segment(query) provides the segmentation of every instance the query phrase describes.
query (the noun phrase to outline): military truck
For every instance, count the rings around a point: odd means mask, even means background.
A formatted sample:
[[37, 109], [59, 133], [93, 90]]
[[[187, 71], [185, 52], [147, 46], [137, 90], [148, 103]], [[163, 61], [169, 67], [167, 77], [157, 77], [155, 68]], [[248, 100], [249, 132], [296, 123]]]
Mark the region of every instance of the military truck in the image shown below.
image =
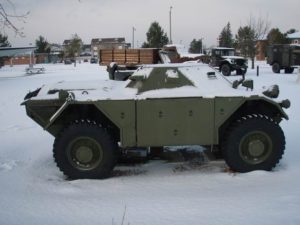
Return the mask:
[[245, 75], [247, 71], [248, 66], [248, 62], [245, 58], [238, 56], [235, 55], [235, 49], [233, 48], [218, 47], [216, 48], [212, 48], [210, 54], [211, 58], [209, 64], [213, 67], [217, 68], [224, 76], [230, 76], [232, 71], [236, 71], [237, 76], [238, 75]]
[[294, 72], [294, 68], [299, 67], [300, 65], [300, 45], [289, 45], [277, 44], [275, 45], [271, 45], [267, 47], [267, 63], [272, 66], [272, 69], [274, 73], [279, 73], [283, 69], [285, 73], [289, 74]]
[[153, 64], [157, 64], [164, 63], [162, 64], [177, 63], [183, 63], [189, 61], [196, 61], [208, 63], [210, 57], [202, 54], [184, 54], [178, 52], [178, 48], [184, 46], [178, 45], [165, 45], [162, 49], [156, 48], [149, 48], [127, 49], [103, 49], [99, 51], [99, 64], [107, 66], [107, 70], [109, 73], [109, 78], [113, 80], [119, 80], [123, 81], [128, 79], [132, 75], [136, 69], [142, 65]]
[[288, 108], [290, 104], [289, 100], [275, 100], [279, 93], [279, 87], [275, 85], [261, 92], [253, 90], [253, 80], [237, 80], [231, 83], [224, 77], [206, 64], [194, 63], [188, 64], [150, 65], [141, 67], [126, 81], [122, 82], [113, 80], [81, 82], [61, 82], [51, 85], [45, 85], [27, 94], [23, 103], [26, 109], [27, 115], [55, 137], [53, 148], [53, 153], [56, 164], [65, 175], [71, 179], [90, 178], [104, 178], [109, 177], [117, 162], [118, 154], [122, 149], [131, 148], [194, 145], [207, 146], [211, 149], [219, 149], [229, 167], [234, 171], [245, 172], [256, 170], [271, 170], [279, 161], [284, 153], [285, 145], [285, 136], [278, 123], [289, 118], [282, 108]]

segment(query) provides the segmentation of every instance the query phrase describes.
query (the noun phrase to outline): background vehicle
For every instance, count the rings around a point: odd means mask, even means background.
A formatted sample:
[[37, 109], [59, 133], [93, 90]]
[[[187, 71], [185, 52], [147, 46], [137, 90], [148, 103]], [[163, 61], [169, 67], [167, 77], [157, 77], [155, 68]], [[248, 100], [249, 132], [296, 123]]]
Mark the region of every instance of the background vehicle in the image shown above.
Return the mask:
[[97, 58], [93, 57], [90, 59], [90, 63], [92, 64], [96, 64], [98, 62]]
[[65, 59], [64, 62], [64, 64], [68, 65], [72, 64], [72, 63], [71, 59]]
[[163, 49], [155, 48], [126, 49], [104, 49], [99, 51], [99, 65], [107, 65], [107, 70], [109, 73], [109, 78], [115, 80], [127, 80], [130, 75], [132, 75], [135, 70], [142, 65], [155, 64], [163, 64], [178, 63], [182, 63], [190, 61], [197, 62], [209, 63], [209, 56], [201, 54], [189, 54], [181, 49], [184, 47], [181, 45], [167, 45], [162, 48]]
[[127, 81], [123, 82], [108, 80], [100, 84], [95, 82], [77, 82], [68, 83], [60, 82], [54, 85], [46, 85], [26, 95], [23, 104], [26, 108], [27, 115], [55, 137], [53, 150], [55, 160], [59, 168], [69, 177], [74, 179], [83, 178], [104, 178], [109, 176], [117, 162], [117, 156], [120, 149], [129, 148], [157, 147], [164, 146], [197, 145], [208, 146], [212, 149], [219, 149], [230, 168], [239, 172], [246, 172], [254, 170], [270, 170], [276, 165], [283, 155], [285, 147], [285, 138], [279, 124], [283, 118], [289, 119], [283, 109], [290, 106], [289, 100], [277, 101], [272, 100], [278, 97], [279, 91], [278, 85], [271, 87], [262, 93], [247, 90], [253, 86], [253, 82], [249, 80], [240, 80], [231, 85], [224, 77], [205, 64], [172, 64], [167, 65], [146, 65], [138, 69]]
[[272, 45], [267, 47], [267, 63], [271, 65], [274, 73], [280, 73], [280, 70], [284, 69], [285, 73], [293, 73], [295, 67], [299, 67], [300, 65], [300, 45]]
[[215, 67], [225, 76], [230, 76], [232, 71], [236, 71], [237, 76], [238, 75], [242, 75], [246, 74], [248, 66], [247, 63], [247, 59], [243, 58], [244, 57], [235, 56], [235, 51], [233, 48], [229, 48], [217, 47], [219, 48], [215, 48], [211, 49], [211, 59], [209, 64], [213, 67]]

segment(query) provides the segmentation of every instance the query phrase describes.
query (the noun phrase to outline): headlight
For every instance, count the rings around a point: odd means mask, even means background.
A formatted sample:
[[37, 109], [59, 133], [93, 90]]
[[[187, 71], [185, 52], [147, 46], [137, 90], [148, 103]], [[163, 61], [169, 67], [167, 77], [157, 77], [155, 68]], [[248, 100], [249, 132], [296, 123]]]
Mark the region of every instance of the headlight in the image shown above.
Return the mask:
[[284, 100], [280, 103], [279, 103], [281, 107], [288, 109], [291, 105], [290, 101], [287, 99], [285, 100]]

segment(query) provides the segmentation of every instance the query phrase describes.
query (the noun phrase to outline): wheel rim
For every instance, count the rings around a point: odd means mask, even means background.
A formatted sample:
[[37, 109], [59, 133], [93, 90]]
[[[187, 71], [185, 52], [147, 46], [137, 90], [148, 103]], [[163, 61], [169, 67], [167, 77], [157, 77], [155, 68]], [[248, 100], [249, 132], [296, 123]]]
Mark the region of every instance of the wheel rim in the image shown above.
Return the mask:
[[79, 137], [70, 142], [70, 143], [67, 148], [67, 156], [69, 161], [73, 167], [78, 169], [81, 170], [91, 170], [97, 167], [101, 162], [103, 158], [103, 153], [101, 145], [95, 140], [89, 137]]
[[271, 139], [266, 133], [260, 131], [257, 131], [246, 134], [242, 139], [239, 146], [239, 153], [242, 160], [249, 164], [254, 164], [252, 165], [258, 164], [263, 162], [270, 156], [272, 152], [273, 146]]

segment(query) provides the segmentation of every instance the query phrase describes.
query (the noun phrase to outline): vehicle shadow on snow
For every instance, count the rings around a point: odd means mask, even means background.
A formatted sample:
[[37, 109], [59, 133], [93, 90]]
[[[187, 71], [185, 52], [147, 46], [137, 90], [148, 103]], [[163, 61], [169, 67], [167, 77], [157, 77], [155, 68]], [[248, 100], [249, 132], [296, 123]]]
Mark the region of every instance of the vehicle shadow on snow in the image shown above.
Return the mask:
[[112, 177], [119, 177], [138, 176], [150, 174], [155, 173], [153, 172], [160, 173], [158, 172], [164, 173], [168, 169], [168, 174], [175, 174], [186, 173], [195, 171], [197, 172], [212, 173], [227, 172], [231, 172], [228, 168], [223, 160], [211, 160], [204, 151], [192, 151], [187, 148], [183, 147], [174, 151], [166, 149], [164, 151], [160, 156], [152, 158], [150, 157], [142, 159], [137, 159], [131, 158], [127, 160], [122, 160], [114, 170], [112, 173]]
[[[176, 150], [177, 151], [165, 149], [160, 157], [136, 158], [130, 158], [126, 160], [123, 160], [117, 164], [110, 177], [111, 178], [133, 177], [157, 175], [161, 174], [176, 175], [186, 173], [193, 173], [197, 172], [205, 174], [210, 173], [233, 173], [228, 168], [223, 160], [211, 160], [204, 151], [192, 150], [183, 147]], [[31, 166], [40, 170], [35, 170], [30, 172], [35, 174], [34, 177], [38, 177], [53, 182], [73, 181], [72, 179], [68, 179], [63, 173], [58, 170], [54, 161], [50, 159], [50, 156], [43, 160], [38, 160]]]

